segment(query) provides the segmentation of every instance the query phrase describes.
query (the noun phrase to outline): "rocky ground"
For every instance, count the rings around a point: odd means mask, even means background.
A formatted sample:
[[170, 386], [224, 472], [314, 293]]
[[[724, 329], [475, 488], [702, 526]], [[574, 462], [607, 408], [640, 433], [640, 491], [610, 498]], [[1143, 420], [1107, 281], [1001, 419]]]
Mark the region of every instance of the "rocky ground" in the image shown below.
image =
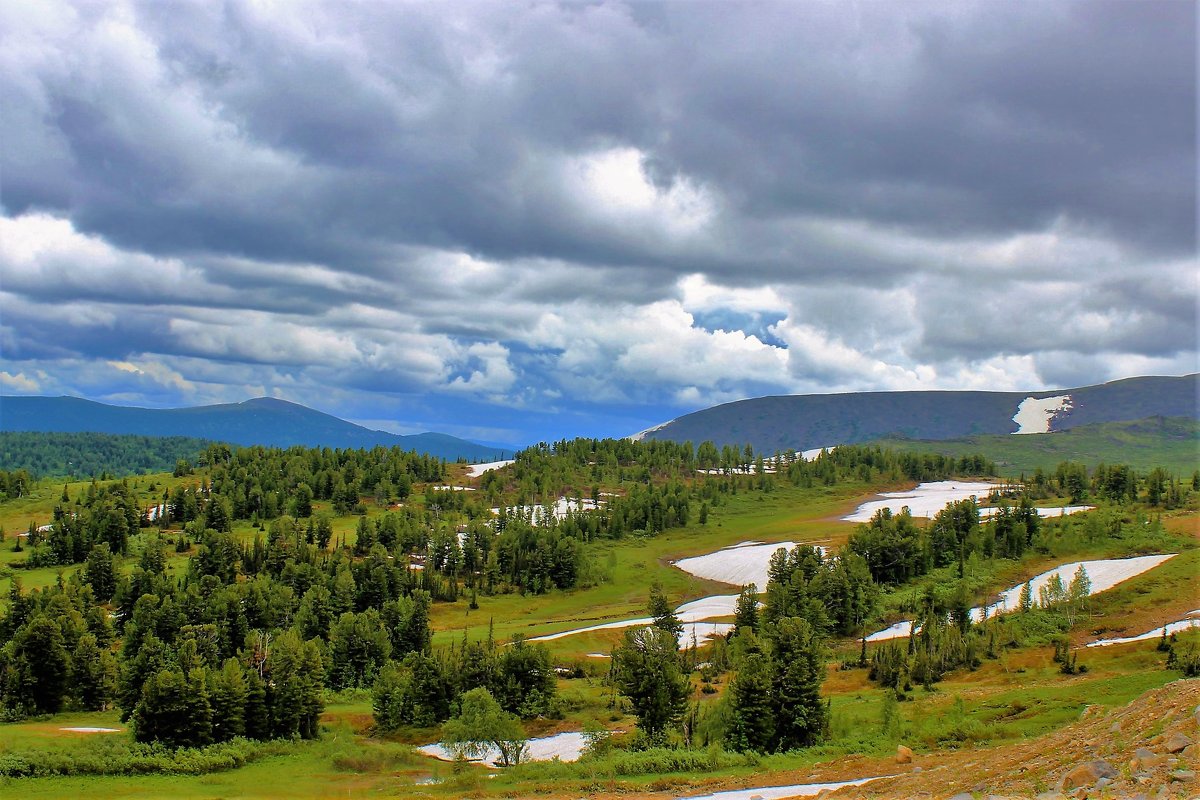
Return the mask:
[[1050, 800], [1064, 798], [1200, 798], [1200, 680], [1180, 680], [1145, 694], [1124, 707], [1105, 712], [1100, 706], [1088, 707], [1079, 721], [1056, 732], [1026, 742], [977, 750], [912, 755], [902, 747], [890, 769], [877, 764], [876, 769], [897, 773], [895, 777], [819, 796], [833, 800], [857, 798], [950, 798], [956, 800], [1017, 797]]

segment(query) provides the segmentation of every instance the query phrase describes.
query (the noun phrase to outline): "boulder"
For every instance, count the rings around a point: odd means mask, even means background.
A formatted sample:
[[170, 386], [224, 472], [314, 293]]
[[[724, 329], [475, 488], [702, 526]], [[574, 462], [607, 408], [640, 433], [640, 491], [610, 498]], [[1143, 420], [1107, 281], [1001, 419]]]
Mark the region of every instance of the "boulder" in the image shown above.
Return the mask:
[[1135, 751], [1134, 756], [1130, 763], [1131, 770], [1135, 772], [1154, 767], [1160, 766], [1166, 763], [1166, 756], [1161, 754], [1157, 754], [1145, 747], [1140, 747]]
[[1193, 770], [1177, 770], [1170, 773], [1170, 780], [1173, 782], [1190, 782], [1195, 780], [1196, 774]]
[[1118, 772], [1107, 762], [1103, 760], [1094, 760], [1079, 764], [1068, 772], [1063, 778], [1063, 790], [1070, 790], [1081, 787], [1093, 786], [1100, 778], [1118, 778]]
[[905, 745], [898, 745], [895, 760], [899, 764], [907, 764], [912, 762], [913, 758], [913, 751]]
[[1165, 745], [1167, 752], [1174, 754], [1182, 752], [1185, 748], [1194, 743], [1192, 739], [1182, 733], [1176, 732], [1167, 739]]

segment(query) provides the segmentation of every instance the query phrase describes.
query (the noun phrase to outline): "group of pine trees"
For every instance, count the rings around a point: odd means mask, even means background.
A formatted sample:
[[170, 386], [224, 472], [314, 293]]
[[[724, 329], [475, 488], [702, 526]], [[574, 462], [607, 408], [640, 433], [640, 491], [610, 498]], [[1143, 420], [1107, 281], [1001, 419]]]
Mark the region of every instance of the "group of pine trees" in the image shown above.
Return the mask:
[[475, 690], [486, 690], [505, 712], [525, 719], [556, 714], [557, 683], [548, 649], [544, 645], [527, 642], [518, 634], [505, 646], [498, 646], [491, 637], [484, 641], [469, 642], [464, 639], [460, 646], [435, 654], [426, 650], [410, 652], [402, 658], [389, 661], [382, 666], [372, 687], [373, 707], [376, 724], [383, 730], [391, 731], [404, 726], [429, 727], [446, 721], [465, 695]]
[[1040, 517], [1027, 496], [1022, 496], [1016, 505], [1001, 504], [989, 525], [981, 525], [979, 505], [971, 499], [954, 502], [938, 513], [926, 528], [918, 527], [906, 508], [897, 515], [885, 508], [878, 511], [868, 523], [859, 526], [849, 538], [848, 549], [864, 560], [872, 578], [882, 585], [899, 585], [922, 576], [934, 569], [957, 563], [961, 565], [974, 554], [984, 558], [1020, 558], [1033, 543], [1040, 529]]

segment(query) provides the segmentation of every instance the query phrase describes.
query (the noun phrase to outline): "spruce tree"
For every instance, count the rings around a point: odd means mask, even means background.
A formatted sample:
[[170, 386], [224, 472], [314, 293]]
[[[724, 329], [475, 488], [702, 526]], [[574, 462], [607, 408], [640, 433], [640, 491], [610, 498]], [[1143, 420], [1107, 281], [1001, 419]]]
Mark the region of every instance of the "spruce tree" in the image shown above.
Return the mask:
[[623, 644], [613, 651], [613, 673], [616, 685], [621, 693], [630, 699], [637, 717], [639, 730], [650, 741], [662, 741], [668, 727], [680, 718], [685, 708], [690, 687], [687, 678], [680, 667], [677, 649], [678, 644], [674, 634], [657, 627], [628, 629]]
[[736, 666], [737, 671], [729, 687], [729, 705], [731, 720], [726, 733], [725, 744], [732, 749], [739, 751], [750, 750], [764, 752], [770, 749], [775, 737], [776, 715], [772, 700], [772, 678], [773, 666], [767, 654], [758, 648], [744, 654]]
[[786, 750], [811, 745], [820, 740], [828, 722], [827, 708], [820, 696], [820, 690], [825, 674], [824, 647], [819, 636], [803, 618], [784, 618], [776, 627], [772, 638], [774, 649], [773, 660], [774, 664], [772, 694], [775, 719], [775, 749]]

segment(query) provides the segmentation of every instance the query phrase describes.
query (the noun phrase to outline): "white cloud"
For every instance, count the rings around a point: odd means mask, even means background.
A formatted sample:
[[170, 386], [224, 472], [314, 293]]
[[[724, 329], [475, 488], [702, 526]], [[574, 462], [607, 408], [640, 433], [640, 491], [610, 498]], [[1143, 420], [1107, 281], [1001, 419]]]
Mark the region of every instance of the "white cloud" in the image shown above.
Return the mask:
[[5, 371], [0, 371], [0, 385], [9, 390], [25, 394], [31, 394], [41, 391], [41, 384], [36, 378], [30, 377], [21, 372], [12, 373]]
[[109, 366], [116, 370], [150, 380], [160, 385], [174, 389], [186, 394], [192, 393], [196, 388], [194, 384], [186, 379], [178, 372], [155, 360], [146, 359], [136, 363], [128, 361], [111, 361], [107, 362]]
[[516, 382], [517, 376], [508, 360], [509, 352], [507, 348], [496, 342], [471, 344], [461, 355], [460, 360], [471, 373], [466, 377], [457, 376], [445, 387], [451, 390], [493, 395], [502, 397]]
[[563, 196], [586, 218], [621, 226], [634, 225], [650, 231], [681, 237], [701, 232], [715, 217], [718, 205], [712, 192], [685, 175], [673, 175], [665, 187], [652, 183], [644, 168], [646, 154], [634, 147], [618, 147], [568, 157], [563, 161], [561, 177]]
[[759, 314], [785, 311], [788, 307], [774, 286], [761, 286], [750, 288], [725, 286], [711, 282], [707, 276], [701, 273], [694, 273], [685, 276], [679, 280], [678, 285], [681, 296], [680, 301], [683, 308], [691, 312], [724, 309]]

